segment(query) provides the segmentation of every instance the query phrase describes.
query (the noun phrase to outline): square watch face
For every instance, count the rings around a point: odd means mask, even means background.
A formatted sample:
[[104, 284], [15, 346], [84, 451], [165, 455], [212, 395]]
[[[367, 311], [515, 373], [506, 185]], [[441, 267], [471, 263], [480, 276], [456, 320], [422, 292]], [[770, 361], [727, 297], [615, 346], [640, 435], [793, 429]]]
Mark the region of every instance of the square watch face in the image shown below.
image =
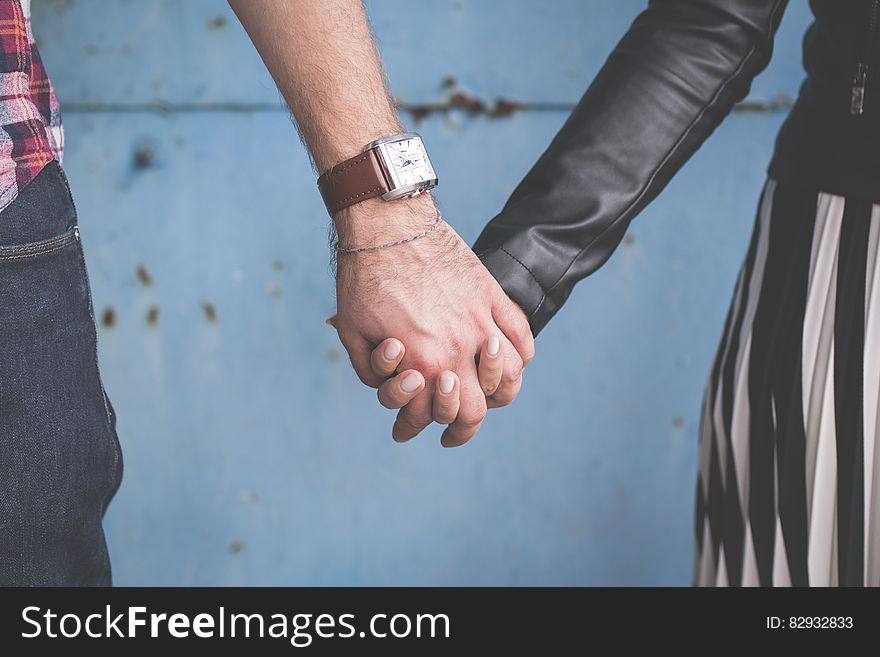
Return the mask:
[[421, 139], [414, 137], [385, 144], [386, 151], [389, 163], [395, 178], [396, 187], [406, 187], [437, 178]]

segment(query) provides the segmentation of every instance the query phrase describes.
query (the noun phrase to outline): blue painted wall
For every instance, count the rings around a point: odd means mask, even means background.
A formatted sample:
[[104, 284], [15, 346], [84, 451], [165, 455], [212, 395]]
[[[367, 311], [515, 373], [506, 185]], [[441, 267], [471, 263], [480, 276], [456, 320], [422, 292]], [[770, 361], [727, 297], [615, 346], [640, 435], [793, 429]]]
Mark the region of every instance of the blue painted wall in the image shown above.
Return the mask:
[[[492, 413], [479, 437], [463, 449], [442, 450], [436, 427], [406, 447], [390, 441], [391, 414], [377, 406], [373, 391], [359, 384], [325, 319], [334, 309], [324, 214], [305, 153], [258, 57], [226, 4], [217, 0], [34, 0], [34, 28], [66, 113], [68, 173], [75, 191], [100, 325], [100, 356], [104, 379], [118, 412], [126, 463], [125, 481], [107, 516], [107, 530], [118, 585], [254, 584], [687, 584], [690, 576], [693, 495], [700, 396], [748, 235], [775, 132], [784, 116], [780, 111], [735, 113], [635, 224], [621, 249], [605, 268], [583, 284], [537, 342], [538, 354], [515, 406]], [[456, 111], [433, 113], [419, 123], [443, 182], [438, 195], [448, 220], [472, 241], [551, 138], [642, 4], [641, 0], [458, 0], [427, 2], [372, 0], [368, 5], [396, 96], [407, 106], [444, 103], [453, 88], [493, 103], [502, 96], [532, 107], [502, 119]], [[805, 3], [792, 3], [779, 34], [774, 62], [754, 85], [751, 100], [767, 103], [793, 95], [800, 81], [800, 37], [809, 19]]]

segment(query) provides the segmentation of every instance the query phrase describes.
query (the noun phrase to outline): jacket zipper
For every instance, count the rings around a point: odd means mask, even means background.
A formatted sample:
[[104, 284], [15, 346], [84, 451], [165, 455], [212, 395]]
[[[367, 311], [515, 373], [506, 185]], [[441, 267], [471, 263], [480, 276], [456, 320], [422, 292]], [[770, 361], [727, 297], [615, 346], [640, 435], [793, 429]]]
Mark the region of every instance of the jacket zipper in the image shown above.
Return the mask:
[[868, 25], [868, 37], [863, 61], [858, 62], [855, 76], [852, 84], [850, 113], [853, 115], [863, 115], [864, 109], [865, 93], [868, 75], [868, 61], [877, 36], [878, 26], [878, 22], [880, 22], [880, 0], [872, 0]]

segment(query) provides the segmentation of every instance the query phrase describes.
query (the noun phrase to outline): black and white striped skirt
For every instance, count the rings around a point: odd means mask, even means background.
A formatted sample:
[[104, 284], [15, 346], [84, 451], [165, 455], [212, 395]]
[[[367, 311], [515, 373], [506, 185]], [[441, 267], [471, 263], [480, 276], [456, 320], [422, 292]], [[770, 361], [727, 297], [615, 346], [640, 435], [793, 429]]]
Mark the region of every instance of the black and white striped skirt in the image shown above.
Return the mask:
[[747, 257], [742, 267], [704, 399], [697, 491], [695, 581], [698, 585], [851, 586], [880, 586], [880, 416], [877, 409], [880, 389], [880, 205], [789, 186], [769, 180], [764, 189]]

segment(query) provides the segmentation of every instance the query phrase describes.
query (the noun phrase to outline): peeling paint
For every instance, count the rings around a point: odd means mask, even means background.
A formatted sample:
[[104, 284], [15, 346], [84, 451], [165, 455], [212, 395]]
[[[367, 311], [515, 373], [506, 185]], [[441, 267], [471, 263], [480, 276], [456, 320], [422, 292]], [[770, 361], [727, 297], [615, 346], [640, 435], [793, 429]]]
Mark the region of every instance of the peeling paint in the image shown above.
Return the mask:
[[155, 161], [155, 149], [149, 146], [142, 146], [137, 148], [134, 155], [134, 163], [136, 168], [141, 169], [149, 168]]
[[205, 301], [202, 305], [202, 309], [206, 320], [210, 323], [218, 323], [218, 317], [215, 306], [211, 302]]
[[458, 86], [458, 81], [456, 77], [452, 75], [450, 75], [443, 78], [440, 83], [440, 90], [449, 90], [454, 88]]
[[136, 271], [136, 275], [141, 284], [148, 287], [153, 284], [153, 279], [151, 275], [144, 264], [142, 263], [137, 265]]
[[445, 101], [436, 103], [411, 103], [397, 100], [395, 105], [401, 110], [409, 113], [415, 125], [435, 113], [447, 114], [453, 110], [462, 110], [470, 117], [485, 116], [490, 119], [506, 118], [519, 111], [553, 111], [570, 112], [576, 105], [569, 103], [539, 103], [516, 100], [505, 97], [499, 97], [490, 102], [475, 94], [462, 91], [457, 89], [459, 82], [455, 76], [449, 75], [441, 79], [439, 86], [441, 90], [450, 92]]
[[111, 306], [107, 306], [103, 311], [101, 315], [101, 325], [106, 328], [111, 328], [115, 325], [116, 319], [115, 309]]
[[494, 106], [486, 113], [489, 118], [501, 118], [508, 117], [523, 107], [520, 103], [504, 98], [499, 98], [496, 101]]
[[206, 22], [208, 29], [212, 30], [216, 30], [224, 28], [227, 24], [227, 20], [225, 16], [219, 15], [210, 19]]

